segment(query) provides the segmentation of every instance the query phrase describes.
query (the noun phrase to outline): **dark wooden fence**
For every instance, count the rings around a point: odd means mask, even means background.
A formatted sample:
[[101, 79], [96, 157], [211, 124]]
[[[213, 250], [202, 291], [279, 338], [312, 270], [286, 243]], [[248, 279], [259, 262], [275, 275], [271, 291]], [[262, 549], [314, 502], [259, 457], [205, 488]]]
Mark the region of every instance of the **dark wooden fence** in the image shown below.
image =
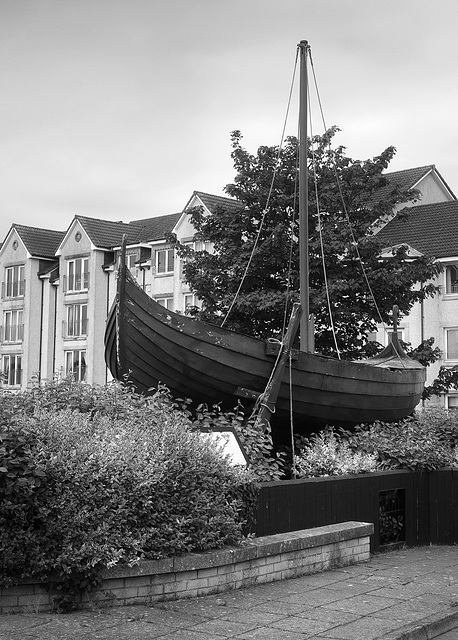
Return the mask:
[[259, 494], [257, 518], [255, 533], [260, 536], [320, 526], [353, 520], [373, 523], [375, 531], [371, 543], [371, 551], [377, 551], [388, 546], [405, 543], [410, 546], [434, 544], [458, 544], [458, 470], [443, 469], [431, 472], [391, 471], [351, 476], [316, 478], [263, 483]]

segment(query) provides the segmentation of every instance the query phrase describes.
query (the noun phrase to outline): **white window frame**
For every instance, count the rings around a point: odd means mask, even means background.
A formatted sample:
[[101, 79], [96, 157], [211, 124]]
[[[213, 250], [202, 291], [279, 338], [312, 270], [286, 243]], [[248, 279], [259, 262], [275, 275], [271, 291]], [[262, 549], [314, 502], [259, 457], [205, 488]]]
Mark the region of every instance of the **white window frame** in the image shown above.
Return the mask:
[[[445, 264], [444, 275], [445, 284], [444, 291], [446, 296], [458, 296], [458, 264]], [[452, 282], [452, 270], [455, 270], [457, 279]]]
[[23, 342], [23, 309], [19, 310], [8, 310], [4, 311], [3, 324], [3, 342]]
[[175, 252], [173, 248], [168, 248], [166, 249], [157, 249], [155, 253], [155, 260], [156, 274], [174, 274], [174, 256]]
[[139, 267], [135, 264], [138, 258], [137, 257], [137, 253], [126, 254], [126, 265], [132, 275], [136, 276], [136, 269]]
[[87, 291], [89, 287], [89, 258], [85, 258], [81, 257], [67, 260], [67, 292], [72, 292]]
[[[444, 329], [444, 344], [445, 360], [454, 362], [458, 361], [458, 327], [449, 327]], [[456, 352], [452, 358], [449, 349], [449, 333], [454, 332], [456, 333]]]
[[189, 307], [198, 307], [200, 306], [197, 298], [195, 294], [189, 293], [184, 293], [183, 296], [183, 310], [185, 314], [186, 314]]
[[[451, 393], [446, 395], [446, 406], [447, 410], [452, 411], [458, 411], [458, 393]], [[450, 400], [452, 400], [452, 404], [451, 405]]]
[[[407, 329], [398, 327], [397, 330], [399, 340], [403, 342], [406, 342], [406, 330]], [[394, 332], [392, 328], [388, 327], [385, 331], [385, 346], [388, 346], [390, 343], [390, 337]]]
[[25, 282], [24, 275], [25, 269], [24, 265], [16, 265], [16, 266], [5, 267], [5, 273], [4, 296], [6, 298], [12, 298], [23, 297], [25, 292]]
[[86, 349], [82, 350], [68, 350], [64, 352], [65, 360], [65, 377], [72, 377], [75, 382], [84, 382], [86, 378], [87, 368]]
[[22, 380], [22, 354], [5, 354], [2, 358], [2, 380], [3, 386], [14, 387], [20, 387]]
[[214, 250], [214, 247], [213, 242], [207, 241], [194, 241], [194, 250], [199, 252], [204, 251], [208, 253], [213, 254]]
[[155, 297], [155, 301], [162, 306], [168, 310], [174, 311], [174, 300], [173, 296], [163, 296], [161, 297]]
[[87, 337], [87, 325], [88, 321], [87, 312], [87, 303], [78, 303], [74, 304], [66, 305], [66, 326], [65, 337], [70, 338]]

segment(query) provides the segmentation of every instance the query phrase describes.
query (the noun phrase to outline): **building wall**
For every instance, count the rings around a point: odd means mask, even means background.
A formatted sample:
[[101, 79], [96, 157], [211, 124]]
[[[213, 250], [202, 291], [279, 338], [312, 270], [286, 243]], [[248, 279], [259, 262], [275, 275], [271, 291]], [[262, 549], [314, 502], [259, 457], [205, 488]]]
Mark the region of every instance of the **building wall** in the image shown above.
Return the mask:
[[417, 204], [423, 205], [441, 202], [450, 201], [454, 199], [441, 181], [433, 171], [423, 178], [417, 187], [421, 192], [421, 199]]
[[53, 379], [55, 368], [55, 350], [56, 346], [55, 331], [56, 326], [57, 298], [58, 289], [56, 284], [52, 282], [49, 276], [41, 277], [41, 283], [43, 290], [43, 327], [41, 347], [41, 355], [40, 378], [43, 381], [49, 381]]
[[[47, 338], [49, 330], [48, 318], [45, 312], [45, 295], [44, 286], [38, 275], [42, 264], [37, 258], [30, 257], [17, 231], [13, 229], [2, 248], [0, 255], [0, 266], [2, 281], [1, 317], [2, 333], [2, 341], [0, 347], [0, 356], [21, 356], [21, 385], [13, 384], [11, 388], [25, 388], [30, 382], [33, 377], [39, 377], [42, 360], [43, 340]], [[6, 341], [5, 330], [5, 311], [22, 311], [23, 315], [23, 335], [22, 340]], [[24, 289], [20, 294], [13, 297], [6, 297], [6, 268], [23, 266]], [[2, 373], [4, 368], [4, 362], [2, 357]]]

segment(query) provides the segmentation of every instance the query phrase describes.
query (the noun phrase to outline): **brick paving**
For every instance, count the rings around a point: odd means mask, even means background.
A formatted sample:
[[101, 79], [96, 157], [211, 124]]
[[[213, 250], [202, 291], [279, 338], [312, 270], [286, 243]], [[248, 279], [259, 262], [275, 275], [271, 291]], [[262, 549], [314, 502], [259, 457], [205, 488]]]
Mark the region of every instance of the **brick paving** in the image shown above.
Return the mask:
[[0, 640], [152, 640], [157, 638], [168, 640], [221, 640], [225, 638], [245, 640], [430, 640], [447, 632], [447, 640], [458, 636], [458, 547], [434, 546], [403, 550], [372, 556], [369, 562], [218, 595], [170, 602], [61, 614], [37, 613], [32, 610], [26, 613], [0, 616]]

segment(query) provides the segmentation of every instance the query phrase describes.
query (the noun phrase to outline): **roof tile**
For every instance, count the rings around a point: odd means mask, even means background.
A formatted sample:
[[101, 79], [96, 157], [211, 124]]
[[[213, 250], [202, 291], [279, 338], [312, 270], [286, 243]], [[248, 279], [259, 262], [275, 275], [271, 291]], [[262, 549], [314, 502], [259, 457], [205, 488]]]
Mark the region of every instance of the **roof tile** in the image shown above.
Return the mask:
[[116, 246], [120, 245], [124, 234], [126, 235], [128, 244], [132, 244], [138, 241], [141, 232], [141, 228], [134, 225], [125, 223], [86, 217], [77, 215], [75, 217], [80, 223], [91, 240], [96, 247], [109, 250]]
[[64, 232], [27, 226], [13, 223], [12, 227], [17, 231], [27, 250], [33, 257], [46, 258], [54, 258], [57, 249], [65, 234]]
[[386, 247], [405, 243], [429, 257], [441, 258], [458, 256], [458, 200], [453, 201], [421, 205], [407, 209], [406, 215], [396, 216], [376, 235], [382, 241]]
[[165, 238], [166, 234], [172, 231], [182, 214], [180, 213], [173, 213], [175, 214], [170, 214], [146, 219], [138, 220], [129, 223], [140, 229], [139, 234], [138, 241], [144, 242], [158, 240]]

